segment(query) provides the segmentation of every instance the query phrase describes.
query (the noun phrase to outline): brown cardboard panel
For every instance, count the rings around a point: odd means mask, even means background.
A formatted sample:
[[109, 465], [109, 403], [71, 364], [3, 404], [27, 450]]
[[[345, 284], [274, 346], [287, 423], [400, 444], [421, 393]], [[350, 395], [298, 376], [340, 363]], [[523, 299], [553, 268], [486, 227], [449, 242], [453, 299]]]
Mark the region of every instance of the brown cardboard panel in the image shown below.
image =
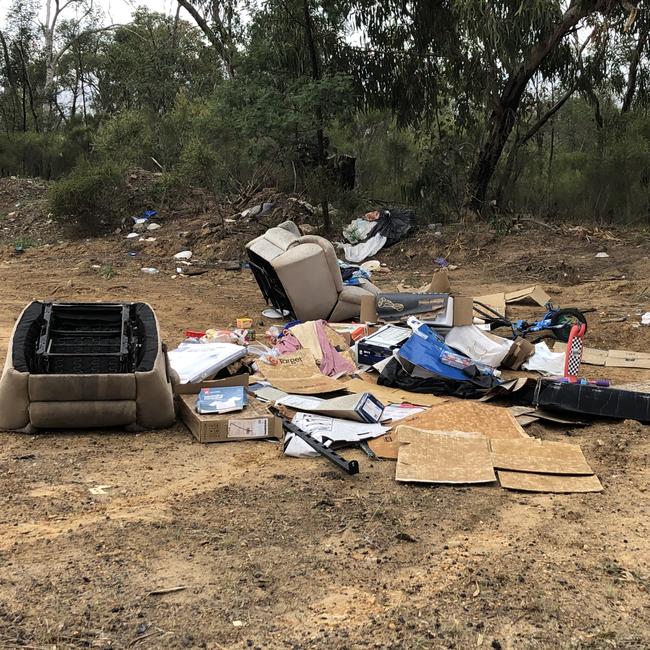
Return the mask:
[[605, 364], [606, 367], [628, 368], [645, 369], [650, 369], [650, 357], [641, 356], [637, 353], [630, 352], [625, 356], [613, 356], [611, 353], [615, 351], [609, 351]]
[[308, 350], [302, 349], [295, 352], [277, 358], [277, 365], [259, 363], [259, 372], [276, 388], [290, 394], [317, 394], [341, 391], [341, 383], [321, 373], [312, 354]]
[[599, 492], [604, 489], [596, 475], [584, 476], [576, 476], [545, 474], [497, 470], [497, 474], [502, 488], [516, 490], [538, 492], [565, 493], [576, 493]]
[[545, 290], [538, 286], [534, 286], [511, 292], [507, 292], [505, 295], [505, 299], [506, 303], [511, 303], [520, 302], [528, 299], [536, 303], [541, 307], [545, 307], [550, 300], [550, 297]]
[[[583, 349], [582, 363], [589, 365], [605, 366], [608, 355], [608, 351], [585, 347]], [[556, 341], [553, 346], [553, 352], [565, 352], [567, 344], [564, 342]]]
[[[505, 294], [501, 292], [500, 293], [481, 295], [483, 296], [474, 297], [473, 301], [482, 303], [496, 311], [502, 316], [505, 316], [506, 308]], [[483, 318], [476, 310], [473, 315], [477, 318]]]
[[451, 293], [451, 288], [448, 276], [448, 272], [447, 268], [441, 268], [435, 271], [434, 271], [432, 279], [429, 285], [423, 293]]
[[635, 352], [631, 351], [611, 349], [608, 353], [608, 358], [620, 358], [629, 360], [630, 358], [643, 359], [650, 359], [650, 353], [644, 352]]
[[527, 359], [534, 354], [535, 348], [533, 344], [521, 337], [517, 337], [513, 342], [508, 353], [501, 363], [501, 367], [518, 370]]
[[512, 406], [507, 409], [516, 417], [529, 414], [535, 411], [535, 407], [529, 406], [520, 406]]
[[585, 423], [573, 417], [569, 414], [564, 413], [560, 414], [543, 409], [539, 409], [529, 406], [511, 406], [508, 410], [514, 415], [522, 426], [526, 426], [534, 421], [540, 419], [560, 424], [577, 425], [585, 425]]
[[[602, 350], [591, 348], [584, 348], [583, 353], [582, 362], [588, 365], [593, 365], [611, 367], [629, 368], [650, 369], [650, 353], [621, 350]], [[556, 342], [553, 348], [554, 351], [562, 351], [566, 350], [566, 343]]]
[[535, 422], [539, 422], [539, 418], [529, 415], [521, 415], [516, 417], [517, 422], [523, 427], [525, 427]]
[[173, 390], [176, 395], [191, 394], [198, 394], [202, 388], [222, 387], [241, 386], [249, 386], [249, 374], [241, 374], [217, 380], [206, 380], [202, 382], [183, 384], [174, 384]]
[[397, 432], [399, 426], [394, 429], [377, 438], [366, 441], [368, 445], [375, 455], [382, 459], [396, 460], [398, 456], [399, 446], [399, 436]]
[[413, 393], [399, 389], [379, 385], [360, 379], [351, 379], [350, 381], [342, 383], [342, 387], [351, 392], [358, 393], [368, 392], [372, 394], [384, 404], [389, 404], [409, 403], [424, 406], [431, 406], [446, 403], [447, 399], [428, 394]]
[[579, 446], [560, 442], [544, 441], [532, 438], [517, 440], [490, 440], [492, 462], [495, 468], [517, 471], [558, 474], [591, 475], [593, 471], [588, 464]]
[[528, 437], [521, 426], [507, 408], [498, 407], [479, 402], [455, 400], [431, 408], [425, 412], [413, 416], [402, 421], [401, 424], [427, 430], [448, 430], [480, 432], [488, 438], [511, 438], [515, 439]]
[[481, 434], [436, 431], [434, 432], [422, 431], [411, 427], [399, 426], [400, 444], [396, 467], [396, 480], [403, 482], [448, 483], [454, 484], [488, 483], [496, 480], [490, 457], [488, 442]]
[[469, 325], [473, 324], [473, 301], [470, 296], [453, 295], [453, 325], [458, 326]]
[[253, 398], [249, 398], [249, 404], [242, 412], [210, 415], [197, 413], [195, 409], [196, 405], [196, 397], [192, 395], [180, 395], [178, 400], [180, 418], [197, 440], [204, 443], [273, 438], [281, 439], [283, 435], [282, 421], [268, 411], [265, 405]]
[[377, 323], [377, 299], [374, 294], [361, 297], [360, 312], [360, 321], [363, 323]]
[[562, 414], [557, 413], [543, 409], [537, 409], [530, 414], [530, 415], [542, 420], [558, 424], [577, 426], [586, 426], [588, 423], [571, 416], [571, 414], [562, 412]]

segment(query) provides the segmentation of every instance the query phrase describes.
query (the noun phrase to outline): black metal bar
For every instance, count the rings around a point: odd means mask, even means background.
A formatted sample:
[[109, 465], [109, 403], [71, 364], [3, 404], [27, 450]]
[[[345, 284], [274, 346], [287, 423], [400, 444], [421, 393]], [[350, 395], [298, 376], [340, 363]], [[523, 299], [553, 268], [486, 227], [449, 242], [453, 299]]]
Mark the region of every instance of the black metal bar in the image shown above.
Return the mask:
[[309, 434], [303, 431], [282, 415], [280, 415], [283, 421], [283, 425], [286, 430], [292, 433], [300, 438], [315, 450], [321, 455], [326, 458], [335, 465], [350, 475], [358, 474], [359, 470], [359, 463], [355, 460], [347, 461], [334, 451], [321, 443]]

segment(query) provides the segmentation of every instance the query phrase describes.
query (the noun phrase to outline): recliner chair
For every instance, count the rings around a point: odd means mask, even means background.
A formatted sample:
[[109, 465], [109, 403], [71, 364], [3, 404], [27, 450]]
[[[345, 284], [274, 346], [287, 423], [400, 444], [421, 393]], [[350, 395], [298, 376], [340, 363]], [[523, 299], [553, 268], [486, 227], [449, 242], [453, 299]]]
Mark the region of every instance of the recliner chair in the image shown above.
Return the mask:
[[334, 246], [325, 238], [314, 235], [302, 235], [295, 223], [288, 221], [268, 230], [246, 245], [251, 268], [266, 301], [279, 310], [287, 310], [294, 317], [303, 321], [323, 319], [335, 322], [359, 318], [361, 301], [364, 296], [380, 293], [379, 289], [367, 281], [362, 281], [360, 286], [348, 286], [343, 283]]

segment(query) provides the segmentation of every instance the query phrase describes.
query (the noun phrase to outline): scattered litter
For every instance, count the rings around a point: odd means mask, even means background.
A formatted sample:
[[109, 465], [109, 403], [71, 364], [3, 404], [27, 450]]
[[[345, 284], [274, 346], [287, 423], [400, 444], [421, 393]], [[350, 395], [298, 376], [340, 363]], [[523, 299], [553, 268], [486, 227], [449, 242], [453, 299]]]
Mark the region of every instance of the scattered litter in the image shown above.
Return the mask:
[[126, 235], [127, 240], [128, 239], [131, 239], [136, 238], [140, 236], [139, 233], [135, 232], [132, 232]]
[[188, 250], [184, 250], [174, 255], [174, 259], [179, 260], [189, 260], [191, 259], [193, 255], [192, 251]]
[[643, 314], [641, 318], [641, 324], [644, 325], [650, 325], [650, 312], [647, 312]]
[[147, 596], [162, 595], [182, 591], [187, 589], [187, 586], [182, 585], [182, 586], [171, 587], [169, 588], [164, 588], [153, 590], [147, 593]]
[[377, 260], [370, 260], [360, 264], [360, 268], [367, 272], [371, 273], [375, 272], [380, 271], [381, 267], [381, 263]]
[[610, 257], [608, 253], [604, 252], [599, 252], [594, 256], [597, 258], [608, 258]]
[[147, 225], [146, 229], [149, 231], [153, 231], [158, 229], [161, 228], [161, 225], [157, 223], [151, 223]]
[[108, 485], [97, 485], [99, 486], [92, 487], [88, 489], [89, 493], [93, 495], [103, 495], [107, 494], [106, 490], [110, 488], [112, 486]]
[[144, 273], [153, 275], [154, 274], [158, 274], [159, 272], [158, 268], [152, 267], [142, 267], [141, 270]]
[[287, 310], [280, 311], [276, 309], [272, 308], [268, 308], [262, 311], [263, 316], [270, 319], [279, 319], [287, 317], [291, 313]]

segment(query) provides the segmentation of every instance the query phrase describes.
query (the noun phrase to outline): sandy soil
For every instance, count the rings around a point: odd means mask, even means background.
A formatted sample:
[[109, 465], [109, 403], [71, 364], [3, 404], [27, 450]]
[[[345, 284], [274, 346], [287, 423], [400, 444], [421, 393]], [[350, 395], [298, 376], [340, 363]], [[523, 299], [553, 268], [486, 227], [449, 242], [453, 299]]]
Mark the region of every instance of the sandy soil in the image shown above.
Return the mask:
[[[512, 648], [650, 648], [649, 429], [631, 421], [571, 429], [533, 425], [528, 432], [541, 438], [579, 442], [606, 489], [600, 494], [552, 496], [509, 492], [496, 487], [421, 487], [396, 484], [391, 461], [371, 462], [359, 452], [348, 453], [362, 464], [359, 476], [345, 477], [325, 461], [286, 459], [273, 442], [200, 445], [180, 423], [168, 430], [138, 435], [96, 432], [30, 436], [0, 433], [0, 648]], [[650, 328], [634, 327], [650, 306], [650, 264], [646, 231], [552, 230], [530, 226], [504, 237], [483, 229], [447, 229], [439, 240], [430, 233], [418, 234], [382, 256], [393, 271], [376, 278], [387, 289], [401, 281], [421, 286], [432, 271], [432, 258], [443, 255], [459, 267], [450, 276], [459, 291], [519, 288], [538, 280], [561, 304], [591, 307], [589, 345], [648, 351]], [[202, 226], [202, 216], [163, 224], [154, 243], [138, 243], [136, 258], [127, 254], [137, 246], [115, 234], [103, 239], [57, 243], [57, 234], [15, 256], [10, 225], [0, 261], [0, 355], [3, 359], [11, 327], [22, 306], [31, 299], [84, 300], [147, 300], [156, 308], [166, 340], [174, 345], [187, 327], [228, 326], [239, 316], [258, 315], [264, 304], [248, 271], [226, 272], [207, 262], [205, 275], [173, 279], [172, 254], [186, 247], [188, 230], [195, 234]], [[216, 242], [195, 237], [191, 245], [199, 260], [213, 254]], [[617, 371], [607, 376], [618, 381], [650, 380], [650, 371]], [[162, 273], [151, 277], [139, 272], [141, 266], [158, 266]], [[184, 586], [183, 591], [151, 596], [153, 590]], [[514, 313], [536, 316], [538, 308], [521, 306]], [[590, 368], [591, 377], [603, 376], [603, 369]], [[594, 258], [603, 249], [610, 258]], [[90, 492], [103, 485], [103, 495]]]

